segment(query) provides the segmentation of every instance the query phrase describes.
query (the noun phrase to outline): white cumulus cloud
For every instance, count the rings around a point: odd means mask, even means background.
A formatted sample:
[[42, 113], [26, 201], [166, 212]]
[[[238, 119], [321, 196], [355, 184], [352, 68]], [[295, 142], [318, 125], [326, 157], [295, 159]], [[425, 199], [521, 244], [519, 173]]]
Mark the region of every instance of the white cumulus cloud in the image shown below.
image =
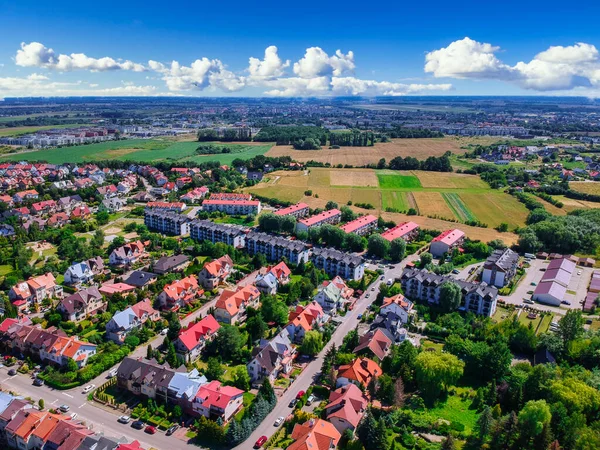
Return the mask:
[[265, 49], [263, 61], [254, 57], [250, 57], [248, 71], [251, 77], [256, 78], [266, 78], [279, 77], [283, 75], [286, 68], [290, 66], [290, 60], [282, 61], [278, 54], [278, 48], [273, 45]]
[[539, 53], [530, 62], [519, 62], [512, 66], [501, 61], [495, 54], [501, 49], [488, 43], [481, 43], [467, 37], [461, 40], [455, 41], [445, 47], [426, 54], [425, 72], [431, 73], [436, 77], [445, 77], [463, 79], [496, 80], [513, 82], [523, 88], [539, 91], [568, 90], [579, 88], [600, 89], [600, 55], [595, 45], [580, 43], [570, 46], [553, 46]]
[[63, 54], [56, 54], [53, 49], [49, 48], [38, 42], [24, 43], [21, 43], [21, 49], [17, 51], [15, 59], [17, 65], [25, 67], [36, 67], [62, 71], [85, 70], [102, 72], [102, 71], [125, 70], [139, 72], [146, 70], [143, 65], [127, 60], [123, 61], [114, 59], [109, 57], [97, 58], [89, 57], [82, 53], [73, 53], [69, 55]]
[[346, 73], [352, 72], [355, 68], [354, 59], [354, 54], [351, 50], [347, 54], [343, 54], [340, 49], [336, 51], [335, 55], [330, 56], [319, 47], [311, 47], [306, 50], [304, 57], [294, 64], [293, 69], [295, 74], [302, 78], [311, 78], [331, 75], [336, 76], [340, 76]]
[[447, 91], [452, 88], [452, 84], [406, 84], [383, 81], [367, 80], [363, 80], [352, 77], [333, 77], [331, 82], [333, 93], [339, 95], [356, 95], [379, 96], [398, 96], [428, 91]]
[[203, 90], [210, 86], [218, 88], [228, 92], [233, 92], [242, 89], [245, 85], [244, 78], [236, 76], [233, 72], [228, 71], [220, 60], [203, 57], [194, 61], [190, 66], [181, 65], [178, 61], [172, 61], [170, 66], [151, 60], [148, 64], [151, 69], [163, 75], [167, 88], [171, 91]]

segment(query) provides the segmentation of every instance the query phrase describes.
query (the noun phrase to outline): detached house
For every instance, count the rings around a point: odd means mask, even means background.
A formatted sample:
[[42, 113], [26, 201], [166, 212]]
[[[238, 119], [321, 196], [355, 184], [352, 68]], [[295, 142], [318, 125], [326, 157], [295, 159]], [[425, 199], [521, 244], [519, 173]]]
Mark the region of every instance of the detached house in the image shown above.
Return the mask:
[[195, 413], [213, 420], [220, 419], [223, 423], [227, 423], [233, 415], [237, 413], [243, 406], [243, 397], [244, 391], [232, 386], [223, 386], [220, 381], [215, 380], [201, 386], [192, 403], [192, 408]]
[[280, 373], [289, 374], [292, 370], [292, 364], [295, 357], [296, 351], [292, 345], [287, 332], [283, 330], [270, 341], [262, 339], [259, 344], [253, 351], [253, 358], [246, 366], [252, 382], [257, 382], [267, 377], [273, 383]]
[[296, 424], [292, 432], [291, 437], [295, 441], [287, 447], [287, 450], [326, 450], [335, 449], [341, 437], [340, 432], [328, 421], [320, 419], [312, 419], [302, 424]]
[[355, 430], [363, 416], [368, 404], [368, 400], [361, 390], [355, 385], [350, 383], [345, 386], [331, 392], [329, 398], [329, 402], [325, 407], [325, 417], [342, 434], [346, 429]]
[[360, 337], [358, 346], [353, 351], [353, 353], [362, 354], [368, 354], [377, 357], [380, 362], [386, 357], [390, 350], [393, 342], [393, 339], [388, 336], [386, 332], [379, 328], [370, 331]]
[[114, 266], [129, 266], [135, 263], [142, 258], [147, 256], [147, 252], [145, 250], [145, 244], [138, 240], [138, 241], [125, 244], [123, 246], [113, 250], [109, 258], [109, 263]]
[[52, 273], [49, 272], [44, 275], [33, 277], [26, 281], [20, 282], [11, 288], [9, 292], [9, 299], [19, 310], [23, 310], [34, 304], [38, 304], [47, 298], [61, 298], [63, 294], [63, 289], [61, 285], [56, 284], [56, 281]]
[[302, 342], [307, 331], [309, 331], [318, 328], [328, 320], [329, 316], [325, 315], [321, 306], [315, 301], [313, 301], [305, 307], [298, 305], [295, 311], [291, 312], [289, 316], [289, 323], [285, 328], [293, 342]]
[[257, 277], [255, 283], [256, 287], [265, 295], [276, 295], [280, 285], [285, 285], [290, 281], [291, 271], [283, 261], [269, 269], [266, 273], [260, 273]]
[[215, 318], [220, 322], [232, 325], [245, 320], [246, 314], [246, 309], [250, 306], [256, 308], [259, 304], [260, 292], [254, 285], [248, 285], [234, 290], [223, 290], [215, 305]]
[[381, 367], [374, 361], [368, 358], [361, 358], [359, 357], [349, 364], [340, 366], [338, 370], [338, 376], [336, 384], [337, 387], [345, 386], [350, 383], [354, 384], [360, 387], [361, 385], [366, 388], [370, 383], [373, 378], [377, 378], [383, 374]]
[[77, 292], [64, 298], [57, 307], [57, 311], [62, 315], [64, 320], [75, 322], [78, 322], [98, 313], [105, 311], [107, 303], [103, 300], [102, 296], [97, 287], [91, 287]]
[[187, 362], [191, 362], [199, 357], [206, 344], [212, 340], [221, 326], [213, 316], [209, 314], [198, 322], [191, 325], [186, 329], [181, 331], [178, 338], [174, 343], [177, 352], [184, 356]]
[[189, 257], [185, 255], [181, 254], [180, 255], [168, 256], [162, 257], [155, 262], [152, 267], [152, 271], [157, 274], [164, 274], [172, 272], [180, 272], [184, 270], [189, 264]]
[[226, 281], [233, 268], [233, 261], [229, 255], [225, 255], [220, 258], [204, 264], [203, 268], [199, 274], [198, 278], [201, 285], [206, 289], [213, 290], [220, 284]]
[[408, 300], [401, 294], [396, 295], [391, 297], [384, 298], [383, 303], [380, 309], [380, 315], [385, 316], [392, 313], [401, 318], [401, 319], [404, 324], [408, 323], [409, 317], [413, 310], [413, 303]]
[[106, 325], [107, 337], [111, 340], [118, 344], [122, 344], [129, 333], [134, 329], [141, 327], [145, 322], [149, 320], [154, 322], [160, 319], [159, 312], [153, 308], [149, 299], [144, 299], [121, 312], [117, 312]]
[[329, 313], [333, 313], [343, 308], [344, 304], [349, 302], [354, 292], [354, 290], [348, 287], [341, 277], [337, 276], [332, 281], [324, 281], [318, 289], [318, 292], [314, 299], [323, 309], [325, 311]]
[[73, 264], [69, 267], [64, 274], [64, 280], [65, 284], [70, 285], [75, 285], [84, 284], [88, 283], [92, 281], [95, 275], [91, 269], [87, 261], [82, 262]]
[[191, 275], [187, 277], [164, 286], [163, 290], [158, 297], [158, 301], [162, 308], [172, 310], [176, 310], [188, 304], [196, 299], [205, 292], [199, 288], [197, 277]]

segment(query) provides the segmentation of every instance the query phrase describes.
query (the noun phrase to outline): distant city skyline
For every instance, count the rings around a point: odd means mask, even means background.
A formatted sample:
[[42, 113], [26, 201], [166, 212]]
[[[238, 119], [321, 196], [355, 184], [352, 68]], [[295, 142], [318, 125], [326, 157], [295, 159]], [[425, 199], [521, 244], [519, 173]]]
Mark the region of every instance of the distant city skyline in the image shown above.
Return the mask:
[[592, 3], [566, 11], [551, 2], [504, 2], [500, 7], [468, 1], [455, 6], [442, 1], [407, 5], [396, 2], [355, 5], [346, 3], [308, 1], [293, 7], [269, 0], [253, 4], [238, 1], [214, 4], [180, 3], [175, 7], [138, 1], [118, 2], [108, 0], [100, 6], [62, 0], [43, 3], [26, 0], [3, 2], [0, 47], [0, 98], [31, 96], [190, 96], [289, 97], [443, 95], [566, 95], [600, 98], [600, 30], [586, 18], [600, 15], [600, 5]]

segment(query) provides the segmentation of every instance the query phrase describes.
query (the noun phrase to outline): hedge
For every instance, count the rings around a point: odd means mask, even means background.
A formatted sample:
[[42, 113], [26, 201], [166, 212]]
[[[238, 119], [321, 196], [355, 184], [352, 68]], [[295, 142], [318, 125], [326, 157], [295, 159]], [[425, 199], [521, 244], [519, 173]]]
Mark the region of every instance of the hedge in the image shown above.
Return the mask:
[[55, 381], [49, 378], [47, 375], [40, 373], [37, 377], [43, 380], [44, 380], [45, 384], [46, 384], [51, 387], [60, 390], [67, 390], [72, 389], [80, 385], [80, 383], [76, 381], [68, 383], [63, 384]]

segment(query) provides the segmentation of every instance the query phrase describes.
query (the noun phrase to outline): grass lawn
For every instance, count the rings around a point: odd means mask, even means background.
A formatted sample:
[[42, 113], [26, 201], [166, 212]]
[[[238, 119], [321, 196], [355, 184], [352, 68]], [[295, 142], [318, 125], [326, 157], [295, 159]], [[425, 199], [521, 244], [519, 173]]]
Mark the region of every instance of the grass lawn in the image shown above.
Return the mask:
[[431, 348], [433, 348], [438, 351], [442, 350], [444, 345], [441, 343], [437, 343], [429, 340], [421, 341], [421, 345], [423, 350], [427, 350]]
[[380, 188], [385, 189], [398, 189], [400, 188], [409, 189], [422, 188], [421, 183], [417, 177], [413, 175], [400, 175], [384, 173], [377, 173], [377, 177], [379, 181]]
[[524, 312], [521, 312], [518, 319], [523, 325], [527, 326], [531, 323], [532, 325], [534, 330], [536, 330], [541, 321], [542, 320], [540, 315], [539, 315], [534, 319], [529, 319], [527, 316], [528, 314]]
[[541, 334], [547, 332], [550, 326], [551, 321], [552, 322], [553, 317], [552, 313], [547, 315], [543, 316], [538, 326], [536, 334]]
[[495, 322], [499, 323], [505, 320], [511, 320], [515, 313], [515, 310], [511, 311], [501, 306], [498, 306], [492, 318]]
[[444, 199], [456, 217], [465, 222], [468, 221], [476, 220], [475, 216], [462, 200], [457, 193], [441, 193]]
[[381, 191], [382, 201], [382, 209], [392, 208], [398, 211], [407, 211], [410, 207], [406, 192], [388, 191]]
[[13, 267], [10, 265], [0, 265], [0, 276], [5, 276], [14, 271]]
[[446, 402], [438, 405], [428, 411], [431, 416], [447, 420], [451, 422], [460, 423], [465, 426], [465, 432], [470, 433], [476, 429], [476, 423], [479, 415], [476, 410], [470, 409], [471, 401], [470, 399], [462, 399], [459, 395], [469, 391], [464, 388], [455, 388], [457, 394], [449, 396]]

